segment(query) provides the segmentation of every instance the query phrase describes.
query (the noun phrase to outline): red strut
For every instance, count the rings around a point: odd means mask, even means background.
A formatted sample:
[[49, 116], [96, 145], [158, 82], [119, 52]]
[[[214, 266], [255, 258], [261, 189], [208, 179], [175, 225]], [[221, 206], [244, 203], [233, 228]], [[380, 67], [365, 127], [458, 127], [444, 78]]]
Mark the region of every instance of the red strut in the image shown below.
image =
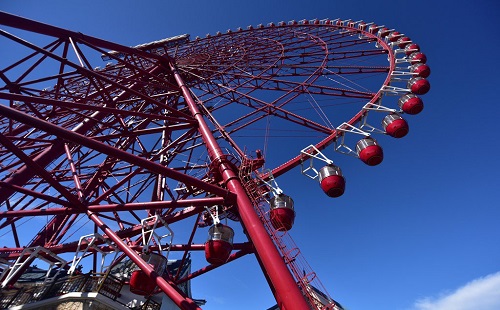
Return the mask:
[[261, 260], [264, 273], [267, 274], [278, 304], [281, 310], [305, 309], [309, 309], [309, 306], [273, 242], [259, 218], [236, 173], [226, 159], [223, 152], [204, 119], [196, 103], [192, 97], [188, 88], [173, 63], [169, 60], [169, 66], [173, 73], [177, 83], [181, 89], [185, 100], [191, 112], [199, 125], [199, 131], [206, 146], [211, 161], [218, 164], [219, 171], [229, 190], [237, 195], [237, 205], [241, 220], [250, 238], [256, 249], [256, 254]]

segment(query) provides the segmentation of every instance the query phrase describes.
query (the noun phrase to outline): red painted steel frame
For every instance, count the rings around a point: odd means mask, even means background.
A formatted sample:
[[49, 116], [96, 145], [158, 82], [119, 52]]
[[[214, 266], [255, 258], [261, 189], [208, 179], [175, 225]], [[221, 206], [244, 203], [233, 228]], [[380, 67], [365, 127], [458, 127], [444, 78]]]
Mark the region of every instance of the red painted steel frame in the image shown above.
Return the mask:
[[199, 180], [199, 179], [186, 175], [157, 163], [115, 148], [108, 145], [72, 131], [57, 126], [45, 121], [28, 115], [3, 105], [0, 105], [0, 114], [7, 117], [11, 118], [30, 125], [36, 128], [44, 130], [57, 136], [61, 139], [78, 143], [82, 145], [87, 146], [102, 153], [130, 162], [132, 162], [146, 169], [160, 173], [180, 181], [183, 181], [206, 191], [216, 194], [220, 196], [229, 198], [228, 203], [234, 196], [231, 192], [214, 185]]
[[[14, 222], [23, 216], [55, 215], [53, 225], [68, 220], [69, 215], [85, 214], [133, 261], [149, 276], [155, 280], [161, 289], [182, 309], [199, 309], [194, 302], [176, 290], [174, 286], [217, 267], [209, 266], [196, 271], [182, 279], [175, 275], [172, 279], [159, 277], [137, 253], [140, 249], [139, 242], [124, 243], [122, 239], [137, 236], [140, 227], [133, 227], [125, 231], [113, 231], [100, 219], [109, 217], [99, 212], [165, 209], [164, 218], [168, 224], [198, 214], [198, 218], [203, 207], [215, 205], [230, 206], [236, 203], [238, 214], [253, 247], [248, 243], [235, 245], [235, 249], [242, 249], [231, 256], [230, 261], [249, 253], [254, 252], [281, 309], [309, 309], [309, 305], [297, 283], [302, 280], [302, 275], [290, 272], [289, 268], [258, 215], [254, 205], [239, 177], [237, 169], [219, 143], [213, 132], [218, 129], [232, 145], [239, 155], [245, 155], [222, 125], [214, 130], [208, 126], [209, 110], [199, 110], [203, 103], [195, 101], [192, 95], [197, 92], [189, 87], [189, 76], [181, 75], [180, 66], [168, 55], [159, 55], [25, 19], [0, 12], [0, 24], [60, 38], [57, 44], [62, 44], [62, 38], [73, 38], [90, 44], [94, 47], [110, 49], [155, 60], [154, 66], [148, 74], [163, 70], [172, 75], [166, 83], [176, 91], [180, 90], [191, 115], [148, 97], [133, 86], [127, 91], [139, 98], [149, 100], [171, 112], [170, 116], [158, 115], [155, 119], [174, 123], [172, 127], [198, 131], [207, 149], [214, 170], [222, 177], [224, 187], [215, 182], [209, 183], [158, 163], [113, 147], [101, 141], [113, 135], [86, 137], [85, 132], [93, 122], [82, 123], [81, 130], [72, 131], [0, 104], [0, 115], [41, 130], [60, 139], [34, 158], [28, 156], [5, 135], [0, 134], [0, 143], [27, 165], [19, 170], [13, 178], [0, 183], [0, 201], [6, 200], [12, 193], [16, 192], [62, 206], [61, 208], [41, 208], [9, 210], [0, 213], [0, 219], [7, 219], [2, 225], [12, 224], [16, 245], [20, 248]], [[286, 81], [286, 93], [271, 102], [253, 98], [248, 90], [255, 83], [269, 79], [264, 72], [251, 76], [244, 87], [228, 86], [222, 91], [254, 100], [254, 111], [226, 124], [233, 126], [235, 132], [269, 115], [262, 112], [269, 110], [296, 124], [300, 124], [328, 136], [315, 145], [320, 150], [337, 140], [338, 131], [287, 110], [285, 106], [302, 93], [294, 90], [303, 88], [316, 95], [326, 92], [330, 95], [366, 99], [372, 104], [379, 99], [380, 94], [340, 89], [334, 87], [313, 85], [329, 60], [325, 53], [329, 45], [316, 35], [313, 41], [322, 47], [319, 64], [312, 73], [306, 70], [295, 75], [308, 77], [302, 82]], [[136, 173], [147, 170], [218, 196], [213, 198], [100, 205], [107, 193], [117, 189]], [[90, 206], [83, 203], [84, 190], [73, 162], [70, 147], [63, 141], [71, 141], [101, 153], [139, 167], [94, 200]], [[123, 111], [113, 106], [85, 106], [81, 103], [51, 99], [40, 96], [32, 97], [20, 94], [0, 92], [1, 99], [102, 113], [93, 120], [98, 124], [107, 114], [143, 118], [151, 117], [145, 111]], [[71, 193], [44, 169], [55, 155], [67, 154], [65, 159], [69, 163], [78, 196]], [[7, 34], [1, 33], [7, 37], [61, 63], [75, 70], [83, 76], [98, 78], [112, 86], [120, 89], [118, 83], [104, 74], [77, 66], [65, 59]], [[35, 173], [59, 192], [60, 197], [54, 197], [23, 186]], [[365, 34], [370, 38], [377, 41], [389, 55], [389, 68], [350, 67], [365, 73], [394, 71], [394, 55], [387, 43], [373, 35]], [[302, 159], [300, 155], [273, 169], [273, 175], [276, 177], [299, 165]], [[203, 246], [190, 244], [197, 227], [196, 221], [188, 244], [173, 246], [171, 250], [185, 251], [184, 260], [188, 250], [201, 250]], [[58, 244], [59, 238], [51, 249], [55, 253], [74, 251], [74, 244]], [[363, 118], [363, 110], [347, 122], [354, 125]], [[258, 88], [269, 90], [285, 90], [262, 82]], [[378, 55], [381, 51], [368, 51], [366, 55]], [[230, 65], [224, 69], [215, 69], [222, 76]], [[118, 215], [116, 220], [122, 230], [124, 226]], [[88, 182], [94, 186], [98, 181], [96, 177]], [[102, 95], [105, 91], [98, 88], [96, 96]], [[176, 208], [186, 208], [176, 213], [171, 213]], [[66, 230], [58, 230], [57, 234], [64, 235]], [[389, 84], [390, 73], [383, 84]], [[344, 54], [338, 57], [357, 57]], [[102, 168], [111, 167], [107, 162]], [[4, 253], [15, 249], [3, 249]], [[135, 134], [126, 132], [126, 136]], [[284, 50], [285, 46], [277, 44]], [[278, 57], [273, 64], [278, 63]]]
[[[123, 204], [101, 205], [91, 205], [84, 208], [88, 211], [95, 212], [102, 212], [123, 211], [148, 209], [155, 210], [153, 209], [180, 208], [192, 207], [197, 206], [198, 210], [206, 206], [211, 206], [220, 205], [226, 203], [226, 199], [219, 197], [209, 198], [193, 199], [177, 201], [158, 201], [146, 203], [131, 203]], [[4, 211], [0, 212], [0, 219], [5, 218], [11, 218], [21, 216], [40, 216], [47, 215], [70, 214], [78, 214], [85, 213], [85, 210], [74, 208], [51, 208], [47, 209], [24, 210], [10, 211]]]
[[227, 188], [237, 195], [237, 205], [241, 220], [248, 233], [249, 237], [256, 248], [256, 255], [258, 255], [264, 270], [270, 280], [271, 285], [280, 309], [284, 310], [303, 309], [308, 309], [309, 307], [303, 295], [289, 271], [276, 247], [256, 213], [253, 205], [242, 185], [237, 173], [227, 161], [225, 155], [219, 146], [190, 93], [189, 89], [185, 84], [174, 64], [170, 63], [170, 67], [189, 107], [190, 111], [199, 123], [199, 131], [207, 147], [209, 156], [212, 162], [219, 163], [218, 169], [223, 178], [226, 183]]
[[[223, 189], [203, 182], [195, 178], [190, 177], [168, 168], [162, 165], [151, 162], [123, 151], [118, 150], [74, 132], [62, 128], [45, 121], [37, 119], [0, 104], [0, 114], [41, 129], [46, 130], [60, 137], [69, 141], [77, 141], [83, 145], [87, 145], [94, 148], [97, 147], [101, 152], [118, 157], [124, 156], [131, 162], [139, 161], [146, 165], [145, 169], [158, 169], [163, 170], [162, 174], [174, 176], [189, 183], [194, 180], [194, 185], [209, 191], [220, 194], [225, 197], [231, 197], [230, 193]], [[75, 208], [80, 209], [85, 212], [88, 216], [116, 245], [123, 252], [141, 269], [150, 277], [155, 280], [158, 286], [171, 298], [174, 303], [182, 309], [190, 310], [193, 309], [200, 309], [195, 302], [173, 287], [174, 283], [159, 276], [149, 264], [148, 264], [132, 249], [92, 211], [86, 210], [85, 206], [75, 199], [70, 194], [66, 194], [67, 198], [71, 201]], [[0, 13], [0, 23], [6, 25], [35, 32], [47, 34], [55, 36], [77, 36], [79, 34], [55, 27], [32, 21], [1, 12]], [[85, 37], [89, 40], [102, 47], [120, 49], [131, 51], [130, 48], [91, 37]], [[21, 152], [17, 152], [19, 157], [31, 162], [31, 167], [37, 169], [39, 174], [46, 175], [45, 180], [52, 180], [45, 170]], [[66, 190], [55, 183], [53, 185], [63, 194]], [[3, 139], [3, 144], [7, 146], [11, 144], [7, 139]], [[10, 145], [13, 151], [16, 149], [14, 145]]]
[[31, 32], [43, 34], [56, 37], [74, 37], [106, 49], [126, 52], [129, 53], [136, 53], [149, 58], [156, 58], [161, 59], [161, 58], [146, 52], [135, 49], [98, 38], [86, 35], [82, 33], [68, 30], [32, 20], [0, 11], [0, 24], [14, 28], [26, 30]]
[[[184, 175], [161, 165], [113, 148], [107, 145], [49, 123], [45, 121], [32, 117], [0, 104], [0, 114], [19, 121], [30, 124], [34, 127], [52, 132], [62, 138], [71, 141], [78, 142], [84, 145], [88, 144], [104, 153], [108, 153], [118, 157], [123, 156], [133, 162], [137, 160], [145, 164], [147, 169], [162, 169], [164, 174], [168, 174], [172, 173], [181, 179], [186, 180]], [[182, 309], [201, 309], [190, 299], [186, 296], [180, 293], [172, 286], [174, 284], [168, 282], [157, 274], [138, 254], [122, 241], [122, 239], [112, 230], [92, 211], [86, 210], [88, 216], [117, 246], [122, 251], [149, 276], [156, 281], [157, 285], [172, 299], [172, 301]], [[199, 181], [198, 179], [192, 178], [188, 181], [193, 181], [202, 187], [206, 186], [207, 184]], [[77, 201], [73, 201], [76, 207], [86, 209], [83, 205]], [[214, 186], [209, 190], [219, 191], [223, 190]], [[39, 173], [46, 173], [41, 167]], [[32, 168], [38, 166], [33, 163]], [[49, 175], [46, 179], [50, 179]]]

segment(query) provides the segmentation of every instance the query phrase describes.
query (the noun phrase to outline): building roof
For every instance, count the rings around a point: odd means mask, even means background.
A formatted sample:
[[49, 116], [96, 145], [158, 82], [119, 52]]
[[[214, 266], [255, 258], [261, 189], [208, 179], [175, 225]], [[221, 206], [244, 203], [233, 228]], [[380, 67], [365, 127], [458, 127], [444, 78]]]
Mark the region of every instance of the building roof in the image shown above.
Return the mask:
[[[47, 270], [46, 270], [39, 268], [35, 265], [34, 266], [30, 266], [20, 277], [17, 281], [17, 282], [22, 283], [30, 283], [43, 282], [47, 277]], [[49, 278], [55, 276], [58, 271], [58, 269], [51, 269], [49, 274]], [[67, 274], [64, 272], [57, 276], [60, 277], [64, 276]]]

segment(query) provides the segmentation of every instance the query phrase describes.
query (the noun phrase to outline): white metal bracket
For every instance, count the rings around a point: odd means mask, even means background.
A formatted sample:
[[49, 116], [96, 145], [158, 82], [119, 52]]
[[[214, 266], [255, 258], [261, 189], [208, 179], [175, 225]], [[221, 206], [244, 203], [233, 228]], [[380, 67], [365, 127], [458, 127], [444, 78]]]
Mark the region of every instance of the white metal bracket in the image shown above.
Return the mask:
[[279, 187], [270, 169], [268, 169], [262, 174], [268, 175], [269, 182], [260, 177], [258, 174], [255, 175], [256, 177], [257, 178], [271, 189], [271, 192], [276, 196], [283, 194], [283, 192]]
[[[1, 288], [5, 288], [8, 284], [10, 280], [17, 276], [20, 272], [24, 272], [27, 267], [37, 258], [42, 260], [49, 264], [49, 267], [45, 278], [44, 283], [48, 283], [56, 279], [59, 273], [62, 269], [67, 263], [66, 261], [49, 250], [41, 246], [25, 248], [21, 253], [18, 258], [8, 269], [7, 273], [0, 286]], [[55, 267], [59, 267], [58, 271], [51, 277], [50, 276], [51, 271]]]
[[410, 61], [409, 57], [403, 57], [401, 58], [395, 58], [395, 62], [396, 64], [407, 63], [411, 63], [411, 59]]
[[[409, 71], [393, 71], [391, 74], [391, 82], [397, 82], [404, 81], [408, 81], [408, 79], [418, 75], [415, 73], [413, 73], [408, 70]], [[402, 70], [405, 68], [397, 68]], [[409, 65], [407, 69], [411, 68], [410, 67]]]
[[378, 100], [377, 103], [367, 103], [362, 109], [368, 112], [364, 114], [364, 115], [360, 121], [361, 126], [360, 124], [359, 128], [364, 130], [370, 133], [374, 133], [385, 134], [385, 131], [372, 125], [368, 123], [368, 115], [369, 115], [368, 111], [379, 112], [381, 112], [385, 114], [396, 113], [398, 112], [398, 110], [389, 108], [384, 106], [380, 104], [381, 100]]
[[220, 224], [219, 210], [219, 206], [215, 205], [216, 206], [208, 207], [205, 206], [205, 208], [207, 212], [211, 217], [214, 225]]
[[[159, 215], [156, 215], [146, 218], [141, 221], [142, 229], [143, 249], [143, 253], [148, 252], [151, 242], [157, 243], [159, 248], [160, 253], [165, 251], [167, 255], [164, 255], [167, 259], [172, 245], [174, 234], [173, 230], [169, 226]], [[156, 232], [160, 228], [158, 225], [159, 223], [168, 230], [168, 234], [160, 235]], [[170, 237], [167, 249], [164, 249], [161, 244], [161, 239]]]
[[340, 135], [340, 139], [335, 140], [335, 151], [336, 151], [343, 154], [349, 155], [354, 157], [358, 157], [358, 156], [355, 150], [351, 149], [345, 142], [346, 133], [350, 133], [364, 136], [365, 137], [370, 137], [370, 133], [352, 125], [348, 123], [344, 122], [339, 126], [336, 129], [341, 132], [344, 133]]
[[[313, 145], [309, 145], [309, 146], [301, 150], [302, 157], [301, 164], [301, 173], [310, 178], [314, 180], [318, 177], [318, 172], [314, 165], [314, 159], [322, 161], [329, 165], [333, 164], [333, 160], [332, 160], [327, 157], [318, 149]], [[303, 163], [308, 159], [310, 159], [308, 167]]]
[[[400, 44], [396, 41], [397, 42], [391, 42], [390, 45], [394, 50], [396, 54], [397, 53], [405, 52], [404, 48], [400, 48], [399, 45]], [[410, 44], [414, 43], [410, 40], [409, 41], [405, 41], [405, 43]], [[403, 37], [406, 35], [402, 34], [401, 35], [398, 39]]]
[[[101, 259], [100, 270], [101, 274], [108, 266], [104, 266], [106, 255], [114, 252], [116, 257], [118, 253], [117, 247], [108, 239], [104, 238], [101, 234], [97, 233], [90, 234], [80, 237], [76, 251], [71, 265], [67, 273], [69, 274], [73, 274], [83, 258], [88, 254], [89, 250], [92, 250], [101, 253]], [[110, 252], [102, 250], [95, 242], [99, 240], [106, 244], [114, 250]]]
[[363, 106], [363, 110], [368, 111], [385, 112], [392, 113], [397, 112], [397, 110], [386, 107], [378, 103], [381, 101], [379, 100], [378, 99], [377, 103], [368, 103]]
[[404, 94], [410, 92], [410, 90], [411, 89], [398, 87], [387, 85], [383, 87], [382, 86], [381, 92], [386, 95], [399, 95]]

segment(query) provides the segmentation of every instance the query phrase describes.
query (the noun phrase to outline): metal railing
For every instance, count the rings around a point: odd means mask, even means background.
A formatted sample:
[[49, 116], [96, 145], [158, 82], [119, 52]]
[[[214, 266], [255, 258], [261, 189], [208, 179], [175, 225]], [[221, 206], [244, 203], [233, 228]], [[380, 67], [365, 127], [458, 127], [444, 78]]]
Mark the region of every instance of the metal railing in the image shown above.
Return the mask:
[[120, 292], [123, 286], [123, 282], [108, 274], [94, 273], [90, 274], [83, 274], [66, 277], [44, 285], [38, 285], [14, 289], [0, 291], [0, 309], [5, 309], [11, 307], [35, 302], [73, 292], [97, 292], [115, 301], [120, 296]]

